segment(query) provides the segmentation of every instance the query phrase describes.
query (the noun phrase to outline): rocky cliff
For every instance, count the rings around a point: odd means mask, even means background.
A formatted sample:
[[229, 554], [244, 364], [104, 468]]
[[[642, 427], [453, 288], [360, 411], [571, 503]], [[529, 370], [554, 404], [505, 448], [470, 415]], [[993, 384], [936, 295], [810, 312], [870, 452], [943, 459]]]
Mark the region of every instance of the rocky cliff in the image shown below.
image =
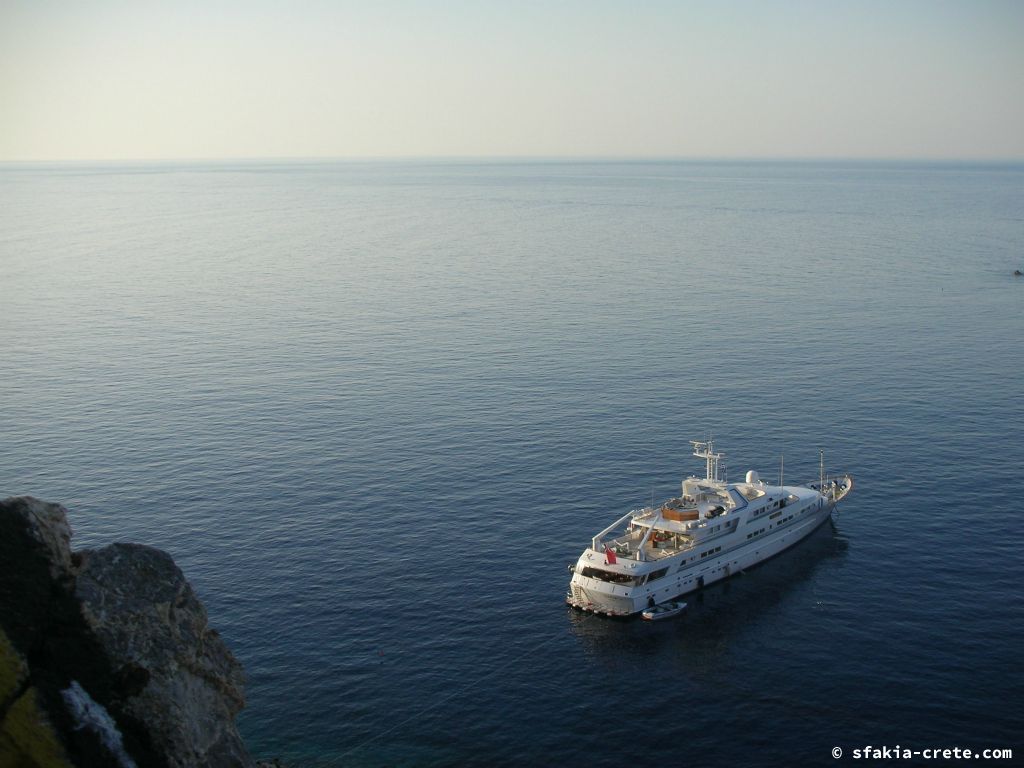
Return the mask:
[[96, 550], [70, 550], [71, 531], [65, 508], [29, 497], [15, 497], [0, 501], [0, 768], [47, 766], [169, 768], [248, 768], [253, 765], [233, 722], [243, 705], [243, 670], [215, 630], [209, 627], [205, 609], [171, 557], [158, 549], [134, 544], [113, 544]]

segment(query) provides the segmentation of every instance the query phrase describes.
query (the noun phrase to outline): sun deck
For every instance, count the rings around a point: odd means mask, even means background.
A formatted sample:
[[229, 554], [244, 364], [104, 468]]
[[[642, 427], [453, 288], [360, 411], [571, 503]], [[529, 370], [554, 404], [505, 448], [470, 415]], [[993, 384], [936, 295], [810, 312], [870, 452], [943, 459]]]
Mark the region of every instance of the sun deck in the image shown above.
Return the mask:
[[673, 534], [664, 539], [657, 539], [653, 536], [643, 543], [643, 532], [633, 534], [608, 541], [605, 545], [619, 557], [626, 559], [636, 559], [636, 553], [642, 542], [643, 560], [650, 561], [662, 559], [693, 548], [695, 544], [693, 539], [683, 534]]
[[[648, 561], [658, 560], [691, 550], [710, 539], [735, 530], [735, 525], [720, 517], [714, 517], [698, 522], [684, 532], [664, 523], [655, 521], [657, 516], [649, 514], [635, 518], [631, 529], [623, 534], [601, 541], [601, 547], [594, 550], [600, 552], [605, 547], [613, 552], [619, 558]], [[637, 559], [636, 555], [639, 549], [643, 555]], [[654, 522], [653, 532], [648, 530]]]

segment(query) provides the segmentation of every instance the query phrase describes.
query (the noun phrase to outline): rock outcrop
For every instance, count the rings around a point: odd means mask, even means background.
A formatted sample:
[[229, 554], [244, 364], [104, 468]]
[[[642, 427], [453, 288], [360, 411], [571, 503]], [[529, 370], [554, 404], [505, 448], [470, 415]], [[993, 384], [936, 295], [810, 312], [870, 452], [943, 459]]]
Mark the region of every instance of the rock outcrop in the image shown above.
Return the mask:
[[29, 497], [14, 497], [0, 502], [0, 766], [48, 766], [170, 768], [251, 768], [253, 764], [234, 725], [234, 718], [244, 705], [242, 668], [207, 620], [206, 610], [171, 557], [158, 549], [134, 544], [113, 544], [96, 550], [71, 551], [71, 532], [65, 508]]
[[0, 766], [33, 766], [61, 768], [70, 768], [71, 764], [66, 756], [54, 727], [40, 707], [37, 690], [28, 684], [28, 668], [23, 657], [15, 651], [5, 633], [0, 629]]

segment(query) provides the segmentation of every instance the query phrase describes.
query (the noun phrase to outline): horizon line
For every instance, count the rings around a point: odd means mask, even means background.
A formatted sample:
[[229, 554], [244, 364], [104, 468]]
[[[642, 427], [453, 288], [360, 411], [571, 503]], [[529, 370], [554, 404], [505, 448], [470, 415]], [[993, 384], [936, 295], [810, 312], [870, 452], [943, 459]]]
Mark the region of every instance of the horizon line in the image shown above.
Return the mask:
[[60, 158], [0, 159], [0, 166], [33, 165], [136, 164], [244, 163], [303, 163], [326, 162], [356, 163], [363, 162], [579, 162], [601, 163], [680, 162], [825, 162], [862, 163], [902, 162], [906, 163], [993, 164], [1024, 164], [1024, 156], [920, 156], [765, 155], [619, 155], [528, 154], [454, 155], [321, 155], [211, 156]]

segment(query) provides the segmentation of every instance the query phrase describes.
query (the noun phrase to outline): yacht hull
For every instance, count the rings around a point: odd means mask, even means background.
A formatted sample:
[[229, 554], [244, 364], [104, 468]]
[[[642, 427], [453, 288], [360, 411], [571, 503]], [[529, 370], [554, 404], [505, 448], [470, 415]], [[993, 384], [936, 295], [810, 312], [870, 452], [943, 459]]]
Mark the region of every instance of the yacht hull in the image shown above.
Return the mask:
[[694, 456], [705, 460], [706, 476], [702, 479], [692, 476], [683, 480], [680, 495], [661, 505], [632, 510], [596, 535], [574, 565], [566, 602], [577, 609], [613, 616], [632, 615], [703, 588], [767, 560], [803, 540], [829, 518], [838, 502], [845, 498], [853, 488], [853, 478], [849, 474], [827, 479], [822, 455], [820, 479], [805, 486], [783, 484], [781, 466], [779, 486], [762, 482], [755, 470], [748, 471], [743, 482], [729, 483], [721, 477], [720, 464], [725, 455], [714, 451], [712, 440], [693, 441]]
[[831, 517], [836, 502], [822, 504], [821, 509], [810, 511], [804, 519], [772, 531], [767, 535], [754, 541], [746, 541], [728, 548], [723, 544], [721, 553], [703, 560], [684, 565], [685, 553], [659, 561], [658, 566], [669, 568], [669, 573], [664, 579], [646, 589], [612, 585], [582, 576], [581, 572], [587, 553], [582, 556], [574, 574], [567, 597], [567, 604], [582, 610], [612, 616], [626, 616], [642, 612], [652, 604], [658, 604], [681, 597], [723, 580], [779, 554], [805, 539]]

